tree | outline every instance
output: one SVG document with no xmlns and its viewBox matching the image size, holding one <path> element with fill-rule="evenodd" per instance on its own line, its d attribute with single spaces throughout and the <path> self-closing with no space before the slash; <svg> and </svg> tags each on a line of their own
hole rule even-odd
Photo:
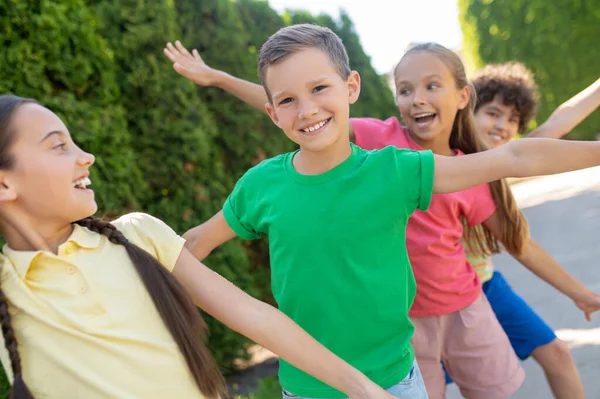
<svg viewBox="0 0 600 399">
<path fill-rule="evenodd" d="M 558 0 L 551 2 L 540 0 L 459 0 L 460 19 L 464 36 L 466 57 L 478 68 L 488 63 L 501 63 L 514 60 L 522 62 L 535 73 L 540 89 L 540 108 L 538 120 L 544 121 L 557 106 L 580 91 L 598 78 L 598 60 L 600 60 L 600 49 L 597 44 L 600 33 L 600 3 L 595 0 Z M 574 139 L 595 139 L 600 123 L 600 113 L 595 113 L 588 118 L 568 136 Z"/>
</svg>

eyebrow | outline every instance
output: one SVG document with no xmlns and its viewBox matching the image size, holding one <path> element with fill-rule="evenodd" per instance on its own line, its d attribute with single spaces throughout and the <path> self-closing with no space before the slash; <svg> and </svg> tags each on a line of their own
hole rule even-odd
<svg viewBox="0 0 600 399">
<path fill-rule="evenodd" d="M 502 110 L 502 109 L 495 105 L 487 105 L 486 108 L 488 110 L 492 110 L 502 114 L 506 113 Z M 510 111 L 510 116 L 520 118 L 520 113 L 515 110 L 511 112 Z"/>
<path fill-rule="evenodd" d="M 63 136 L 65 134 L 61 131 L 57 130 L 53 130 L 45 135 L 40 142 L 41 143 L 43 142 L 52 136 L 55 135 Z"/>
<path fill-rule="evenodd" d="M 325 75 L 319 78 L 306 82 L 306 86 L 310 87 L 315 85 L 319 83 L 321 83 L 329 78 L 329 75 Z M 272 94 L 272 98 L 275 102 L 276 101 L 281 97 L 287 97 L 287 95 L 286 91 L 283 91 Z"/>
<path fill-rule="evenodd" d="M 427 80 L 429 79 L 436 78 L 441 80 L 442 79 L 440 75 L 436 74 L 432 74 L 424 77 L 423 80 Z M 410 83 L 410 82 L 406 80 L 403 80 L 399 82 L 398 83 L 396 86 L 397 87 L 403 84 L 405 84 Z"/>
</svg>

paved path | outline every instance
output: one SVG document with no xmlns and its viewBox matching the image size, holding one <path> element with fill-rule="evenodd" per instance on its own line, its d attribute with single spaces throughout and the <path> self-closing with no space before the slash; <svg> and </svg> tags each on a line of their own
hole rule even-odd
<svg viewBox="0 0 600 399">
<path fill-rule="evenodd" d="M 514 185 L 513 190 L 531 225 L 532 237 L 543 246 L 570 272 L 591 289 L 600 292 L 600 167 L 556 176 L 544 177 Z M 568 342 L 582 377 L 588 398 L 600 399 L 600 312 L 594 315 L 592 323 L 587 321 L 571 301 L 543 282 L 508 256 L 502 255 L 494 258 L 496 267 L 501 270 L 514 289 L 552 326 L 560 337 Z M 524 386 L 512 397 L 516 399 L 548 399 L 552 396 L 540 367 L 530 358 L 523 363 L 527 376 Z M 462 398 L 454 386 L 449 390 L 448 399 Z"/>
</svg>

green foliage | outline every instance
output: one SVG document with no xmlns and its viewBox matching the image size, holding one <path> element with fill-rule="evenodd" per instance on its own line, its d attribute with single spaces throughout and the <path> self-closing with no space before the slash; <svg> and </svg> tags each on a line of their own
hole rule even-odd
<svg viewBox="0 0 600 399">
<path fill-rule="evenodd" d="M 597 44 L 600 33 L 600 3 L 595 0 L 558 0 L 550 2 L 542 0 L 459 0 L 460 18 L 465 40 L 465 56 L 477 67 L 481 67 L 486 63 L 501 63 L 514 60 L 522 62 L 535 73 L 540 89 L 541 100 L 538 121 L 544 121 L 556 107 L 586 87 L 598 78 L 598 60 L 600 60 L 600 49 Z M 573 139 L 595 139 L 600 123 L 600 114 L 596 112 L 588 118 L 568 136 Z"/>
<path fill-rule="evenodd" d="M 281 394 L 282 390 L 281 386 L 275 378 L 266 378 L 258 381 L 258 387 L 257 391 L 247 396 L 234 396 L 235 399 L 277 399 L 281 398 Z"/>
</svg>

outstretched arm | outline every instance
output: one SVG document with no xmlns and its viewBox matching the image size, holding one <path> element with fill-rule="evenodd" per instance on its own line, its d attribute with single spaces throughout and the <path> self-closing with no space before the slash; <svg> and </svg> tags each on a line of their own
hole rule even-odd
<svg viewBox="0 0 600 399">
<path fill-rule="evenodd" d="M 568 141 L 543 138 L 534 138 L 526 140 L 516 140 L 504 145 L 483 152 L 461 156 L 448 157 L 436 155 L 434 171 L 434 193 L 446 193 L 460 191 L 475 186 L 508 177 L 525 177 L 555 174 L 592 167 L 600 165 L 600 142 Z"/>
<path fill-rule="evenodd" d="M 600 106 L 600 78 L 588 87 L 576 95 L 559 106 L 544 123 L 530 133 L 527 137 L 534 137 L 559 138 L 567 134 L 576 126 Z"/>
<path fill-rule="evenodd" d="M 369 380 L 361 373 L 321 345 L 289 318 L 275 308 L 249 296 L 225 279 L 202 264 L 188 251 L 184 248 L 173 270 L 173 274 L 189 293 L 197 305 L 232 329 L 244 335 L 273 352 L 300 369 L 318 378 L 327 384 L 345 393 L 352 399 L 393 399 L 394 397 Z"/>
<path fill-rule="evenodd" d="M 512 256 L 524 266 L 541 279 L 574 301 L 574 302 L 585 314 L 586 320 L 591 321 L 591 314 L 596 311 L 600 310 L 600 296 L 588 289 L 580 282 L 563 268 L 546 250 L 530 238 L 522 254 L 511 253 Z M 500 223 L 497 211 L 483 223 L 497 238 L 501 237 Z"/>
<path fill-rule="evenodd" d="M 173 62 L 173 67 L 176 72 L 200 86 L 210 86 L 219 87 L 260 111 L 266 113 L 265 105 L 268 101 L 266 93 L 264 89 L 261 85 L 240 79 L 228 74 L 223 71 L 211 68 L 204 62 L 198 51 L 194 49 L 191 54 L 179 41 L 176 41 L 174 46 L 169 42 L 164 50 L 164 54 Z"/>
</svg>

